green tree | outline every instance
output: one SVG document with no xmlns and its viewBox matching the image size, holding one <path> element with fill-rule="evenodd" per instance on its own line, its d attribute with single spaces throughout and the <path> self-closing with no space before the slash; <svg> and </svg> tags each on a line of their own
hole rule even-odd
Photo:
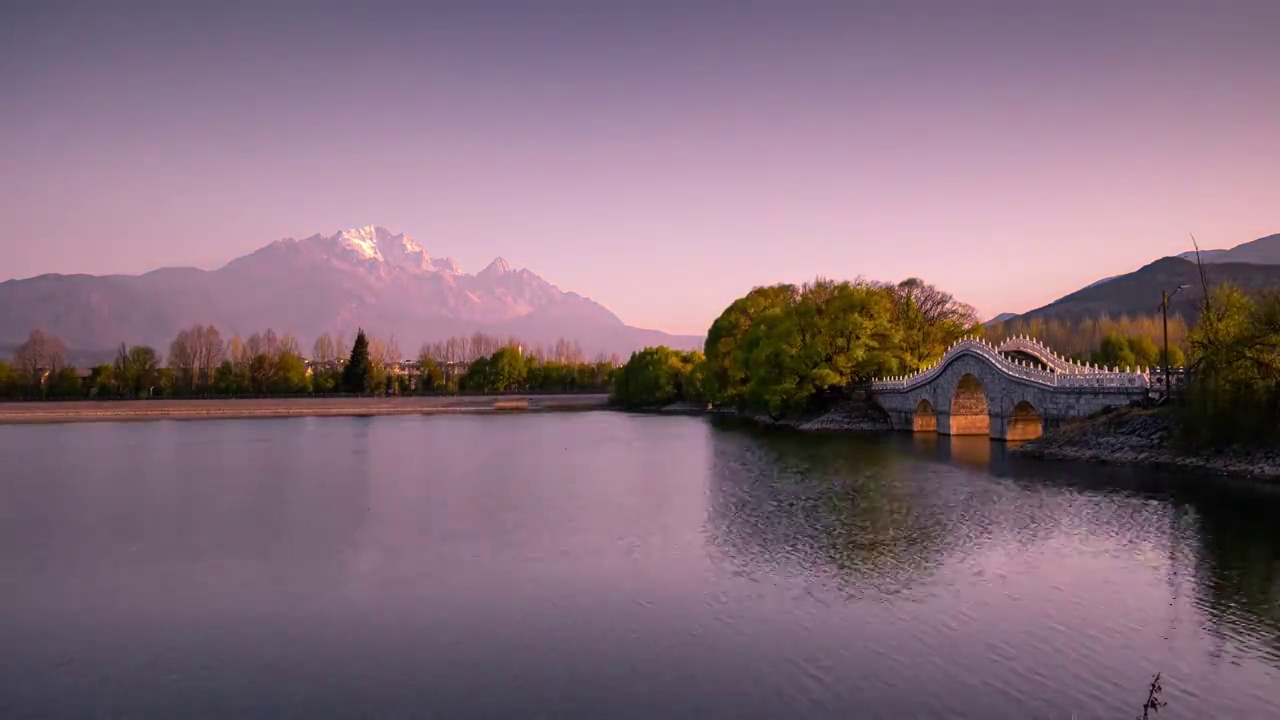
<svg viewBox="0 0 1280 720">
<path fill-rule="evenodd" d="M 444 390 L 444 376 L 438 362 L 424 351 L 419 358 L 419 372 L 418 389 L 420 393 L 435 393 Z"/>
<path fill-rule="evenodd" d="M 240 380 L 240 376 L 234 363 L 230 360 L 225 360 L 214 370 L 213 379 L 214 392 L 220 395 L 227 396 L 242 394 L 247 391 Z"/>
<path fill-rule="evenodd" d="M 933 359 L 927 352 L 941 353 L 945 349 L 937 339 L 950 337 L 963 323 L 954 325 L 952 329 L 928 330 L 928 321 L 909 294 L 904 301 L 897 287 L 861 282 L 835 282 L 821 279 L 803 286 L 784 285 L 756 289 L 730 306 L 713 325 L 708 338 L 703 384 L 711 401 L 762 411 L 777 416 L 804 409 L 817 398 L 841 392 L 844 387 L 881 375 L 892 374 Z M 908 348 L 903 324 L 909 324 L 915 333 Z M 912 284 L 913 292 L 925 292 Z"/>
<path fill-rule="evenodd" d="M 88 381 L 90 394 L 95 397 L 110 397 L 119 395 L 120 391 L 115 374 L 113 365 L 98 365 L 91 369 Z"/>
<path fill-rule="evenodd" d="M 279 394 L 300 394 L 308 392 L 310 388 L 306 365 L 302 358 L 294 352 L 286 351 L 281 353 L 275 360 L 268 391 Z"/>
<path fill-rule="evenodd" d="M 1189 335 L 1191 379 L 1182 396 L 1179 411 L 1178 439 L 1194 447 L 1234 444 L 1273 445 L 1280 441 L 1280 294 L 1272 293 L 1251 297 L 1232 286 L 1222 286 L 1204 303 L 1199 320 Z"/>
<path fill-rule="evenodd" d="M 525 382 L 526 370 L 525 360 L 519 349 L 515 347 L 509 346 L 500 349 L 491 355 L 489 359 L 489 385 L 487 389 L 496 392 L 505 392 L 519 390 Z"/>
<path fill-rule="evenodd" d="M 317 394 L 325 394 L 337 392 L 341 388 L 342 378 L 342 369 L 336 366 L 319 366 L 314 368 L 311 380 L 313 392 Z"/>
<path fill-rule="evenodd" d="M 158 382 L 158 372 L 159 360 L 155 350 L 147 346 L 136 345 L 131 347 L 121 345 L 117 357 L 113 372 L 122 393 L 135 397 L 151 397 Z"/>
<path fill-rule="evenodd" d="M 1129 349 L 1133 356 L 1133 366 L 1150 367 L 1159 364 L 1161 352 L 1154 339 L 1144 335 L 1133 335 L 1128 338 Z M 1177 364 L 1182 365 L 1182 350 L 1175 345 L 1171 345 L 1170 356 L 1179 357 Z"/>
<path fill-rule="evenodd" d="M 373 370 L 369 350 L 369 343 L 364 331 L 360 329 L 353 345 L 350 357 L 343 373 L 342 381 L 343 391 L 350 393 L 365 394 L 375 389 L 371 384 L 373 377 Z"/>
<path fill-rule="evenodd" d="M 493 384 L 491 366 L 488 357 L 480 357 L 470 363 L 461 380 L 461 388 L 468 392 L 489 392 Z"/>
<path fill-rule="evenodd" d="M 15 396 L 18 392 L 17 374 L 11 365 L 0 359 L 0 396 L 7 397 Z"/>
<path fill-rule="evenodd" d="M 664 346 L 645 348 L 633 354 L 614 376 L 612 394 L 613 401 L 626 407 L 637 408 L 662 406 L 681 400 L 692 401 L 697 400 L 697 385 L 701 383 L 701 373 L 705 373 L 704 359 L 701 353 L 676 351 Z M 696 367 L 700 367 L 698 379 L 694 382 L 690 382 Z"/>
<path fill-rule="evenodd" d="M 1116 333 L 1110 332 L 1103 336 L 1098 352 L 1092 354 L 1092 361 L 1107 367 L 1133 367 L 1139 364 L 1131 347 L 1130 339 L 1123 337 Z"/>
<path fill-rule="evenodd" d="M 65 367 L 60 369 L 48 379 L 49 397 L 64 399 L 78 398 L 85 396 L 84 386 L 76 369 L 71 367 Z"/>
</svg>

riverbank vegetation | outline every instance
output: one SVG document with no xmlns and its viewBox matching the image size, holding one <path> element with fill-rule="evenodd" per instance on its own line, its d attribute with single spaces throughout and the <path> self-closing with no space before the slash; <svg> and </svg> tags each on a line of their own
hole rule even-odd
<svg viewBox="0 0 1280 720">
<path fill-rule="evenodd" d="M 1187 448 L 1221 447 L 1231 445 L 1275 446 L 1280 443 L 1280 292 L 1247 295 L 1236 287 L 1225 286 L 1217 289 L 1205 298 L 1199 320 L 1188 336 L 1189 378 L 1177 405 L 1178 420 L 1176 438 Z"/>
<path fill-rule="evenodd" d="M 840 282 L 822 279 L 802 285 L 782 284 L 756 288 L 731 304 L 710 326 L 702 358 L 659 347 L 635 353 L 619 373 L 613 389 L 616 401 L 628 406 L 647 406 L 682 401 L 716 405 L 767 414 L 775 418 L 816 408 L 842 395 L 846 388 L 877 376 L 913 372 L 936 360 L 955 340 L 977 331 L 978 323 L 974 309 L 922 280 L 911 279 L 895 285 L 861 280 Z"/>
<path fill-rule="evenodd" d="M 252 334 L 246 341 L 237 336 L 225 341 L 214 326 L 196 326 L 181 331 L 169 346 L 167 356 L 146 345 L 120 346 L 113 361 L 79 369 L 68 363 L 66 345 L 56 337 L 36 329 L 15 351 L 11 362 L 0 361 L 0 399 L 117 399 L 163 397 L 246 397 L 350 394 L 361 395 L 438 395 L 524 392 L 529 393 L 608 392 L 618 360 L 600 357 L 588 362 L 576 343 L 561 339 L 550 350 L 477 333 L 422 346 L 415 360 L 404 360 L 394 338 L 383 340 L 359 332 L 348 352 L 343 339 L 326 335 L 316 340 L 311 358 L 305 358 L 295 338 L 270 331 Z"/>
<path fill-rule="evenodd" d="M 705 364 L 703 354 L 696 352 L 683 352 L 661 346 L 654 348 L 648 348 L 633 354 L 629 360 L 615 375 L 611 395 L 615 402 L 628 408 L 649 408 L 665 406 L 678 402 L 705 402 Z"/>
</svg>

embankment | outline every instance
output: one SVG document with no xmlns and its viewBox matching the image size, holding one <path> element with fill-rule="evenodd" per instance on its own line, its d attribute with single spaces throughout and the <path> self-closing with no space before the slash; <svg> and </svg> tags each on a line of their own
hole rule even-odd
<svg viewBox="0 0 1280 720">
<path fill-rule="evenodd" d="M 459 413 L 488 413 L 521 411 L 536 412 L 604 409 L 609 397 L 603 394 L 567 394 L 563 395 L 531 395 L 428 397 L 261 398 L 249 399 L 147 400 L 115 401 L 17 402 L 0 404 L 0 424 L 16 424 L 177 419 L 186 420 L 242 418 L 419 415 Z"/>
<path fill-rule="evenodd" d="M 1179 449 L 1173 441 L 1174 418 L 1169 410 L 1127 408 L 1068 423 L 1036 440 L 1010 446 L 1010 452 L 1035 458 L 1074 460 L 1179 468 L 1273 481 L 1280 480 L 1280 448 L 1264 449 L 1238 447 L 1190 453 Z"/>
</svg>

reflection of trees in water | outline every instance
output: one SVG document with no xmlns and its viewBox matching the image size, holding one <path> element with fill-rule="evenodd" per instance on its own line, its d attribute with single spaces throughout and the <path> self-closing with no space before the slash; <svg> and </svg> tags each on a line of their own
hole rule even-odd
<svg viewBox="0 0 1280 720">
<path fill-rule="evenodd" d="M 1202 491 L 1194 504 L 1199 517 L 1199 547 L 1198 580 L 1199 600 L 1212 621 L 1212 630 L 1226 637 L 1244 637 L 1265 645 L 1270 659 L 1280 663 L 1280 525 L 1275 521 L 1280 515 L 1280 498 L 1263 499 L 1230 492 L 1211 493 Z"/>
<path fill-rule="evenodd" d="M 717 432 L 714 436 L 708 529 L 713 543 L 733 562 L 746 566 L 746 570 L 827 575 L 852 591 L 869 587 L 883 592 L 905 589 L 937 568 L 959 535 L 948 528 L 948 515 L 929 498 L 916 495 L 917 487 L 892 470 L 899 452 L 887 445 L 845 437 L 816 437 L 785 433 Z"/>
<path fill-rule="evenodd" d="M 1202 477 L 1181 479 L 1164 472 L 1109 466 L 1035 462 L 1008 455 L 1003 445 L 976 438 L 815 436 L 792 433 L 714 432 L 708 530 L 713 545 L 743 571 L 824 576 L 849 590 L 901 591 L 911 589 L 952 558 L 976 553 L 991 542 L 1031 547 L 1058 537 L 1096 538 L 1113 546 L 1166 555 L 1171 594 L 1193 593 L 1210 618 L 1211 630 L 1224 636 L 1248 635 L 1252 646 L 1268 642 L 1280 662 L 1280 522 L 1280 493 L 1260 493 Z"/>
<path fill-rule="evenodd" d="M 1027 487 L 1049 485 L 1092 493 L 1121 493 L 1150 502 L 1155 500 L 1171 509 L 1166 533 L 1170 538 L 1170 554 L 1185 557 L 1170 557 L 1171 572 L 1186 572 L 1195 603 L 1207 614 L 1210 624 L 1207 629 L 1221 638 L 1247 638 L 1251 646 L 1266 646 L 1270 661 L 1280 663 L 1280 522 L 1280 490 L 1234 480 L 1149 469 L 1069 463 L 1044 463 L 1007 456 L 998 445 L 993 456 L 991 472 Z"/>
</svg>

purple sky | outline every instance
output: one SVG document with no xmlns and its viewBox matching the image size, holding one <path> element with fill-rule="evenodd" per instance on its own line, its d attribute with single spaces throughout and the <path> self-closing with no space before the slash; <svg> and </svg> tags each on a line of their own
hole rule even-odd
<svg viewBox="0 0 1280 720">
<path fill-rule="evenodd" d="M 434 255 L 453 255 L 472 273 L 498 255 L 603 303 L 631 324 L 699 334 L 729 301 L 757 285 L 815 277 L 927 278 L 979 307 L 983 315 L 1030 309 L 1095 280 L 1189 248 L 1188 231 L 1206 247 L 1226 247 L 1280 231 L 1280 2 L 1142 0 L 1051 2 L 584 2 L 407 4 L 253 3 L 124 3 L 0 2 L 0 217 L 4 218 L 0 279 L 52 272 L 139 272 L 163 265 L 214 267 L 278 238 L 378 223 L 413 235 Z"/>
</svg>

